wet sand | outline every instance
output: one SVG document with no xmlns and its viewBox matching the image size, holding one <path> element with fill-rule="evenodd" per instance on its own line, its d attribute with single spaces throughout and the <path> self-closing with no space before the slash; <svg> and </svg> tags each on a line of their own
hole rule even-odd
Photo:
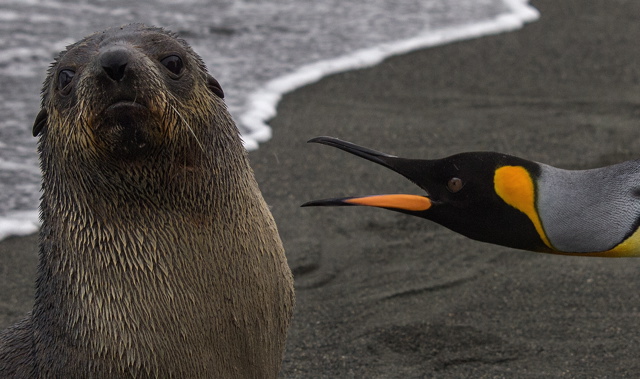
<svg viewBox="0 0 640 379">
<path fill-rule="evenodd" d="M 415 378 L 507 377 L 528 378 L 561 377 L 635 377 L 640 370 L 640 276 L 640 259 L 614 259 L 555 256 L 519 251 L 472 241 L 428 221 L 388 211 L 363 208 L 299 208 L 305 201 L 326 197 L 383 193 L 420 193 L 419 189 L 393 172 L 330 147 L 304 143 L 314 136 L 331 135 L 395 155 L 413 158 L 437 158 L 465 151 L 489 150 L 503 152 L 565 168 L 591 168 L 637 158 L 640 147 L 640 39 L 640 2 L 614 2 L 531 1 L 542 13 L 541 19 L 515 32 L 447 45 L 392 58 L 373 68 L 333 76 L 285 96 L 272 123 L 274 138 L 249 155 L 261 188 L 278 224 L 296 280 L 298 302 L 282 373 L 286 378 Z M 31 307 L 38 241 L 32 236 L 1 241 L 0 245 L 0 327 L 16 321 Z"/>
</svg>

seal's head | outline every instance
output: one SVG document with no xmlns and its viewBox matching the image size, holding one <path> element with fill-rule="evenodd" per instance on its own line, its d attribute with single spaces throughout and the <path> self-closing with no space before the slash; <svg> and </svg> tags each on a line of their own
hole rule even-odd
<svg viewBox="0 0 640 379">
<path fill-rule="evenodd" d="M 93 34 L 70 46 L 60 54 L 52 65 L 43 86 L 42 108 L 36 119 L 33 129 L 34 136 L 41 135 L 49 149 L 61 150 L 65 156 L 73 156 L 74 160 L 98 162 L 128 161 L 162 155 L 185 160 L 193 159 L 193 138 L 200 144 L 210 142 L 215 130 L 193 129 L 198 126 L 234 124 L 230 122 L 213 122 L 221 117 L 228 117 L 222 101 L 223 92 L 218 82 L 208 73 L 200 57 L 182 40 L 162 29 L 138 24 L 132 24 Z"/>
</svg>

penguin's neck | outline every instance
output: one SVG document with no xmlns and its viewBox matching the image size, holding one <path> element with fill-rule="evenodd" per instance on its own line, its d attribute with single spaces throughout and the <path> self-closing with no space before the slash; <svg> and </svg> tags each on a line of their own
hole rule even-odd
<svg viewBox="0 0 640 379">
<path fill-rule="evenodd" d="M 557 251 L 572 253 L 589 253 L 605 251 L 612 249 L 629 237 L 639 227 L 640 215 L 640 161 L 630 161 L 609 167 L 586 170 L 563 170 L 541 164 L 541 173 L 537 183 L 537 192 L 536 205 L 543 228 L 550 242 Z"/>
</svg>

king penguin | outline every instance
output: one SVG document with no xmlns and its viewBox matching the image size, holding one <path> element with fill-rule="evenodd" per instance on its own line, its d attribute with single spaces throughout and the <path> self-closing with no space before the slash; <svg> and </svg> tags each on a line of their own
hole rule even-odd
<svg viewBox="0 0 640 379">
<path fill-rule="evenodd" d="M 428 219 L 474 240 L 520 249 L 555 254 L 606 257 L 640 256 L 640 160 L 633 160 L 606 167 L 584 170 L 566 170 L 508 155 L 495 152 L 466 152 L 439 159 L 406 159 L 383 153 L 332 137 L 318 137 L 308 141 L 335 147 L 393 170 L 410 180 L 424 191 L 425 195 L 396 194 L 324 199 L 307 202 L 301 206 L 343 206 L 356 205 L 378 207 Z"/>
</svg>

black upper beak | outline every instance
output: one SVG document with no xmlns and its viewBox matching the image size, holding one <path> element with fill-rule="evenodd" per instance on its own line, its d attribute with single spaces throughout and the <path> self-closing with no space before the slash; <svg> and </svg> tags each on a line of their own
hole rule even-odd
<svg viewBox="0 0 640 379">
<path fill-rule="evenodd" d="M 345 141 L 333 137 L 325 136 L 317 137 L 306 142 L 311 143 L 318 143 L 334 147 L 384 166 L 393 170 L 395 169 L 392 163 L 396 156 L 391 155 L 380 152 Z"/>
</svg>

